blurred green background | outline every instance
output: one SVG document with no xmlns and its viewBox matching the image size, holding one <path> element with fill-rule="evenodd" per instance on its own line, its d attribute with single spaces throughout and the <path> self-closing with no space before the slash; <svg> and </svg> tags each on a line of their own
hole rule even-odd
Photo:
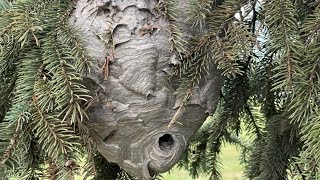
<svg viewBox="0 0 320 180">
<path fill-rule="evenodd" d="M 245 179 L 242 177 L 243 173 L 243 168 L 240 164 L 239 158 L 240 154 L 236 147 L 228 144 L 225 144 L 221 151 L 220 157 L 221 159 L 222 164 L 221 168 L 221 172 L 223 179 L 224 180 L 238 180 Z M 182 169 L 174 168 L 173 169 L 170 173 L 166 173 L 162 174 L 164 180 L 193 180 L 186 170 Z M 207 180 L 209 179 L 209 175 L 202 174 L 199 178 L 195 179 L 198 180 Z"/>
</svg>

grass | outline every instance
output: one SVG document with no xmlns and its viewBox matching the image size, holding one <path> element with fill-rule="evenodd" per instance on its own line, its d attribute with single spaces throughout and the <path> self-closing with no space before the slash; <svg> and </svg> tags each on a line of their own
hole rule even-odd
<svg viewBox="0 0 320 180">
<path fill-rule="evenodd" d="M 221 172 L 224 180 L 239 180 L 244 178 L 242 178 L 243 174 L 243 168 L 240 164 L 239 159 L 240 153 L 236 148 L 235 146 L 229 145 L 225 145 L 227 146 L 223 147 L 221 156 L 222 163 Z"/>
<path fill-rule="evenodd" d="M 242 167 L 239 162 L 239 157 L 240 153 L 239 152 L 234 146 L 226 144 L 222 149 L 221 152 L 222 152 L 220 156 L 222 164 L 221 169 L 223 180 L 240 180 L 244 178 L 242 178 L 243 172 Z M 173 169 L 170 173 L 164 173 L 163 176 L 163 180 L 193 180 L 186 170 L 182 169 L 174 168 Z M 209 175 L 202 174 L 195 180 L 207 180 L 209 179 Z"/>
</svg>

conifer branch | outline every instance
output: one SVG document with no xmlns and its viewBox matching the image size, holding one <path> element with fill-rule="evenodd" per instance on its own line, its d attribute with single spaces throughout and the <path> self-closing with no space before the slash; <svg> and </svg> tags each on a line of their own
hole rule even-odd
<svg viewBox="0 0 320 180">
<path fill-rule="evenodd" d="M 265 22 L 267 26 L 271 41 L 268 50 L 271 51 L 275 51 L 281 47 L 282 51 L 279 51 L 276 56 L 280 59 L 279 66 L 274 70 L 279 72 L 274 75 L 275 82 L 273 87 L 276 89 L 286 87 L 290 90 L 292 88 L 293 78 L 295 78 L 298 72 L 298 65 L 301 55 L 298 49 L 302 49 L 303 45 L 301 43 L 299 39 L 298 24 L 296 18 L 296 11 L 291 1 L 288 0 L 284 1 L 273 0 L 267 2 L 263 5 L 265 9 Z"/>
</svg>

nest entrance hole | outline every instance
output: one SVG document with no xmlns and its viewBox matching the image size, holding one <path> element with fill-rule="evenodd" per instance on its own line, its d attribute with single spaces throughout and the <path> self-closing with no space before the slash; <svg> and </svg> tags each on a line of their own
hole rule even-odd
<svg viewBox="0 0 320 180">
<path fill-rule="evenodd" d="M 169 151 L 173 148 L 174 144 L 174 139 L 173 141 L 172 135 L 169 134 L 165 134 L 159 138 L 159 146 L 162 151 Z"/>
</svg>

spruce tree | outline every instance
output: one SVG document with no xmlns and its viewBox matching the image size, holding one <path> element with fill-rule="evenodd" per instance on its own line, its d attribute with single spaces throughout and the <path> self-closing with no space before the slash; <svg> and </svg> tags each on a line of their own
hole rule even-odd
<svg viewBox="0 0 320 180">
<path fill-rule="evenodd" d="M 319 117 L 319 70 L 319 45 L 320 3 L 316 1 L 269 0 L 265 1 L 194 1 L 193 8 L 190 12 L 193 22 L 200 30 L 195 41 L 190 41 L 199 45 L 183 60 L 187 65 L 180 70 L 187 78 L 180 85 L 188 84 L 190 88 L 206 72 L 200 69 L 205 69 L 212 63 L 217 63 L 226 78 L 221 94 L 220 106 L 210 123 L 204 125 L 189 147 L 180 165 L 188 169 L 194 178 L 201 172 L 211 174 L 210 179 L 221 179 L 219 171 L 219 155 L 222 143 L 233 143 L 241 149 L 242 162 L 245 166 L 245 179 L 286 179 L 290 178 L 307 179 L 318 179 L 319 173 L 318 129 Z M 246 139 L 239 136 L 242 131 L 246 131 Z M 206 43 L 199 42 L 203 36 Z M 219 44 L 222 50 L 215 49 Z M 226 27 L 223 22 L 228 24 Z"/>
</svg>

